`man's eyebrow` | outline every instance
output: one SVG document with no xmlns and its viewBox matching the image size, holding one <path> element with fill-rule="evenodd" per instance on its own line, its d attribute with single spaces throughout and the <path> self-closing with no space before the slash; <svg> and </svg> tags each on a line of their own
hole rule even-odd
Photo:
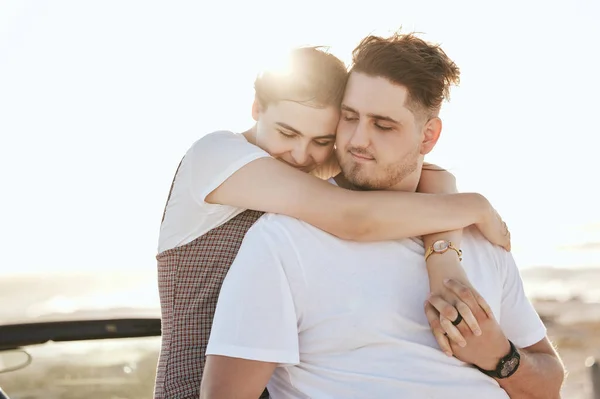
<svg viewBox="0 0 600 399">
<path fill-rule="evenodd" d="M 373 114 L 367 114 L 368 117 L 379 120 L 387 121 L 395 124 L 399 124 L 399 122 L 394 119 L 390 117 L 381 115 Z"/>
<path fill-rule="evenodd" d="M 374 119 L 386 121 L 397 124 L 401 124 L 399 122 L 394 119 L 390 117 L 376 114 L 369 113 L 367 116 Z M 358 112 L 352 108 L 346 105 L 342 104 L 341 108 L 345 111 L 351 112 L 356 114 L 360 114 Z"/>
<path fill-rule="evenodd" d="M 358 114 L 358 112 L 352 108 L 344 104 L 342 104 L 341 107 L 342 110 Z"/>
<path fill-rule="evenodd" d="M 281 122 L 275 122 L 276 124 L 285 129 L 291 131 L 300 136 L 304 136 L 299 130 L 285 123 Z M 325 135 L 324 135 L 313 137 L 313 139 L 334 139 L 336 136 L 336 134 L 327 134 Z"/>
</svg>

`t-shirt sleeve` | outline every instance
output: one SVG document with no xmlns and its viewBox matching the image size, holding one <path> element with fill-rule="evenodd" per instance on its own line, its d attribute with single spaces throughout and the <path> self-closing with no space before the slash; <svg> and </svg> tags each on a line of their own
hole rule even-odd
<svg viewBox="0 0 600 399">
<path fill-rule="evenodd" d="M 524 348 L 532 345 L 542 340 L 546 335 L 546 328 L 532 304 L 526 296 L 520 274 L 513 257 L 509 252 L 503 251 L 502 255 L 500 256 L 503 279 L 503 287 L 500 320 L 500 324 L 508 339 L 512 341 L 518 348 Z"/>
<path fill-rule="evenodd" d="M 258 221 L 248 232 L 242 244 L 238 254 L 225 279 L 219 297 L 206 354 L 277 363 L 281 365 L 293 365 L 299 362 L 298 332 L 296 311 L 289 283 L 280 258 L 276 255 L 269 236 L 276 233 L 263 218 Z"/>
<path fill-rule="evenodd" d="M 190 184 L 193 197 L 202 204 L 207 196 L 238 170 L 247 164 L 259 158 L 270 157 L 268 153 L 260 148 L 248 142 L 243 136 L 230 132 L 223 131 L 209 134 L 197 141 L 190 149 L 186 155 L 189 159 L 191 170 L 190 176 L 191 180 Z"/>
</svg>

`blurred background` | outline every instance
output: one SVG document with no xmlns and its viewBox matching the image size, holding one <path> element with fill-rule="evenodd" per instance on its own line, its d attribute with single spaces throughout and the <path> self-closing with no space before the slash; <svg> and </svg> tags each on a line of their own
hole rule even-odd
<svg viewBox="0 0 600 399">
<path fill-rule="evenodd" d="M 442 111 L 444 126 L 441 140 L 428 160 L 444 166 L 456 174 L 461 191 L 477 191 L 489 198 L 512 229 L 513 250 L 530 296 L 544 320 L 570 371 L 564 398 L 584 398 L 591 390 L 585 360 L 600 353 L 600 196 L 597 192 L 598 123 L 600 3 L 591 0 L 555 1 L 372 1 L 352 4 L 340 1 L 225 1 L 217 2 L 126 0 L 87 1 L 1 0 L 0 5 L 0 174 L 2 220 L 0 224 L 0 325 L 28 321 L 124 316 L 159 317 L 155 261 L 159 224 L 173 174 L 186 149 L 201 136 L 218 129 L 241 131 L 250 127 L 254 76 L 286 49 L 298 45 L 324 45 L 349 64 L 352 48 L 368 33 L 387 34 L 395 30 L 423 32 L 422 38 L 439 43 L 462 70 L 461 82 Z M 139 387 L 121 397 L 150 397 L 158 339 L 147 339 L 125 344 L 106 341 L 79 345 L 58 344 L 32 348 L 38 362 L 19 372 L 0 375 L 0 385 L 15 398 L 80 397 L 71 386 L 90 387 L 110 377 L 117 387 L 135 379 Z M 63 354 L 70 359 L 100 359 L 88 375 L 76 377 L 66 368 Z"/>
</svg>

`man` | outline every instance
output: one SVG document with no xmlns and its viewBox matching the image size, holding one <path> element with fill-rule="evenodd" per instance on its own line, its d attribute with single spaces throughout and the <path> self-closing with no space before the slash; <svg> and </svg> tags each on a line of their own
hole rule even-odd
<svg viewBox="0 0 600 399">
<path fill-rule="evenodd" d="M 417 239 L 370 243 L 346 242 L 298 220 L 272 213 L 261 218 L 249 231 L 222 287 L 209 342 L 201 398 L 257 398 L 267 383 L 272 398 L 432 398 L 558 398 L 563 376 L 562 364 L 546 336 L 546 329 L 524 294 L 519 274 L 511 254 L 486 242 L 475 230 L 466 230 L 461 250 L 444 239 L 426 247 Z M 459 70 L 440 48 L 411 35 L 394 35 L 388 39 L 372 36 L 365 38 L 353 52 L 353 64 L 342 106 L 343 115 L 337 130 L 336 149 L 343 174 L 334 178 L 337 184 L 354 189 L 416 191 L 425 155 L 432 150 L 442 129 L 438 113 L 451 84 L 458 81 Z M 437 296 L 430 297 L 425 261 L 430 256 L 463 256 L 462 264 L 476 291 L 451 280 L 446 285 L 469 306 L 460 311 Z M 428 321 L 437 335 L 462 333 L 467 345 L 451 345 L 454 357 L 444 356 L 430 331 Z M 482 335 L 472 334 L 462 317 L 470 311 L 480 324 Z"/>
</svg>

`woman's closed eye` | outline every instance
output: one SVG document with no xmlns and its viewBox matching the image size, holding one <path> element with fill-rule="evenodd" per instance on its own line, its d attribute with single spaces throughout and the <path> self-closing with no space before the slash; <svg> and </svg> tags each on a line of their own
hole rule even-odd
<svg viewBox="0 0 600 399">
<path fill-rule="evenodd" d="M 282 130 L 278 129 L 276 130 L 283 136 L 289 138 L 293 138 L 297 136 L 295 133 L 287 133 Z"/>
<path fill-rule="evenodd" d="M 332 144 L 333 144 L 333 140 L 329 139 L 325 140 L 315 140 L 313 141 L 316 145 L 326 147 L 324 146 L 328 146 Z"/>
</svg>

